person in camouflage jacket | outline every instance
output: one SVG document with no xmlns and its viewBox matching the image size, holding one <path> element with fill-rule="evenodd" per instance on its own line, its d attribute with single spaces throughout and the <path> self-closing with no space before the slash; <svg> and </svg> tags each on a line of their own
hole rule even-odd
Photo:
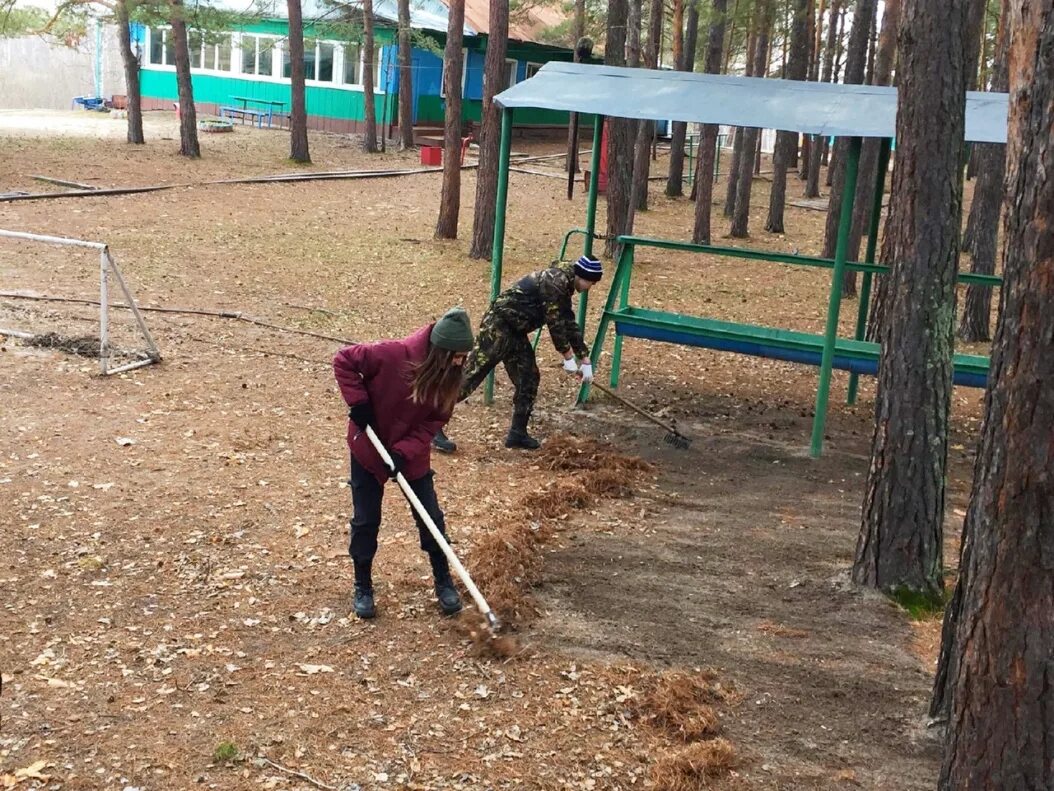
<svg viewBox="0 0 1054 791">
<path fill-rule="evenodd" d="M 509 448 L 536 449 L 541 444 L 528 434 L 527 428 L 536 398 L 540 375 L 529 335 L 545 324 L 556 350 L 564 356 L 564 370 L 578 374 L 586 381 L 592 381 L 592 366 L 572 306 L 573 294 L 586 292 L 602 278 L 602 264 L 597 260 L 583 255 L 575 262 L 561 263 L 525 276 L 500 294 L 485 314 L 465 366 L 459 400 L 464 400 L 479 386 L 499 362 L 503 364 L 515 388 L 512 423 L 504 445 Z M 433 442 L 437 449 L 451 453 L 457 447 L 440 431 Z"/>
</svg>

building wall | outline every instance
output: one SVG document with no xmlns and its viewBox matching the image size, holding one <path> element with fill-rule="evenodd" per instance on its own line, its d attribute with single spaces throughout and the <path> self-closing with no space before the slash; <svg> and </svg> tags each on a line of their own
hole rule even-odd
<svg viewBox="0 0 1054 791">
<path fill-rule="evenodd" d="M 101 91 L 97 93 L 95 82 L 96 39 L 89 24 L 89 34 L 79 46 L 72 48 L 59 44 L 52 44 L 39 37 L 0 38 L 0 109 L 50 109 L 67 110 L 71 108 L 73 97 L 102 95 L 108 99 L 112 94 L 125 94 L 125 83 L 118 45 L 116 27 L 107 25 L 102 28 L 101 68 L 102 80 Z"/>
</svg>

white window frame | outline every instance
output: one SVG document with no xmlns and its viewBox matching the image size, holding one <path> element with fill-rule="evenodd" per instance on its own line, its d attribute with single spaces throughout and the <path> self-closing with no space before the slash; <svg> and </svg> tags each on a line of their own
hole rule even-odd
<svg viewBox="0 0 1054 791">
<path fill-rule="evenodd" d="M 526 61 L 525 79 L 529 79 L 533 76 L 530 72 L 533 66 L 535 73 L 542 68 L 543 64 L 538 62 Z"/>
<path fill-rule="evenodd" d="M 286 39 L 271 34 L 250 32 L 230 32 L 231 62 L 229 70 L 217 70 L 217 44 L 202 44 L 202 61 L 191 66 L 192 73 L 204 72 L 226 76 L 241 77 L 254 81 L 290 84 L 290 79 L 283 76 L 285 58 L 288 47 Z M 333 64 L 334 76 L 333 82 L 323 82 L 313 78 L 305 79 L 306 84 L 311 86 L 357 92 L 363 92 L 362 82 L 355 84 L 344 82 L 344 59 L 351 42 L 315 38 L 316 75 L 320 43 L 331 44 L 334 48 Z M 175 72 L 175 64 L 167 62 L 168 47 L 165 39 L 170 26 L 146 27 L 143 69 Z M 254 64 L 256 73 L 250 74 L 243 71 L 242 54 L 243 43 L 248 36 L 255 40 Z M 271 74 L 260 74 L 260 51 L 265 42 L 271 42 L 272 65 Z M 375 45 L 375 94 L 384 94 L 380 77 L 384 45 Z M 150 62 L 150 54 L 154 36 L 162 32 L 161 50 L 163 63 L 155 64 Z M 360 79 L 365 65 L 362 45 L 356 45 L 358 50 Z M 463 64 L 462 89 L 466 80 L 467 54 Z M 205 54 L 210 50 L 212 54 L 212 62 L 205 67 Z"/>
<path fill-rule="evenodd" d="M 518 60 L 510 58 L 505 58 L 506 73 L 507 75 L 507 67 L 512 64 L 512 75 L 511 80 L 508 84 L 504 86 L 502 90 L 505 90 L 512 87 L 518 83 Z"/>
<path fill-rule="evenodd" d="M 468 49 L 463 47 L 462 54 L 462 66 L 461 89 L 461 97 L 464 98 L 467 79 L 467 63 L 468 59 L 467 55 Z M 445 84 L 446 62 L 444 57 L 441 74 L 440 97 L 446 99 L 445 88 Z"/>
</svg>

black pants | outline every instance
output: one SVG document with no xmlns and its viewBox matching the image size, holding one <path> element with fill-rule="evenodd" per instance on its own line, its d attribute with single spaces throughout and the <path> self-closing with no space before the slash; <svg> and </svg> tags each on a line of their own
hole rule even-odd
<svg viewBox="0 0 1054 791">
<path fill-rule="evenodd" d="M 384 486 L 352 457 L 350 485 L 353 502 L 353 515 L 351 521 L 349 554 L 355 562 L 371 563 L 377 551 L 377 538 L 381 521 Z M 423 477 L 408 483 L 442 534 L 446 535 L 444 515 L 438 504 L 434 487 L 434 473 L 430 472 Z M 409 504 L 419 531 L 421 549 L 433 557 L 443 558 L 442 552 L 432 535 L 418 515 Z"/>
</svg>

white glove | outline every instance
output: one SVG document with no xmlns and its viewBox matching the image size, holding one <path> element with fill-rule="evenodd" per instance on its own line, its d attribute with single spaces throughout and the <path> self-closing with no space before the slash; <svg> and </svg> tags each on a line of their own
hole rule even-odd
<svg viewBox="0 0 1054 791">
<path fill-rule="evenodd" d="M 563 360 L 563 369 L 567 372 L 573 374 L 578 373 L 578 367 L 574 357 Z"/>
<path fill-rule="evenodd" d="M 591 383 L 593 379 L 593 370 L 591 364 L 587 363 L 583 363 L 579 370 L 583 383 Z"/>
</svg>

